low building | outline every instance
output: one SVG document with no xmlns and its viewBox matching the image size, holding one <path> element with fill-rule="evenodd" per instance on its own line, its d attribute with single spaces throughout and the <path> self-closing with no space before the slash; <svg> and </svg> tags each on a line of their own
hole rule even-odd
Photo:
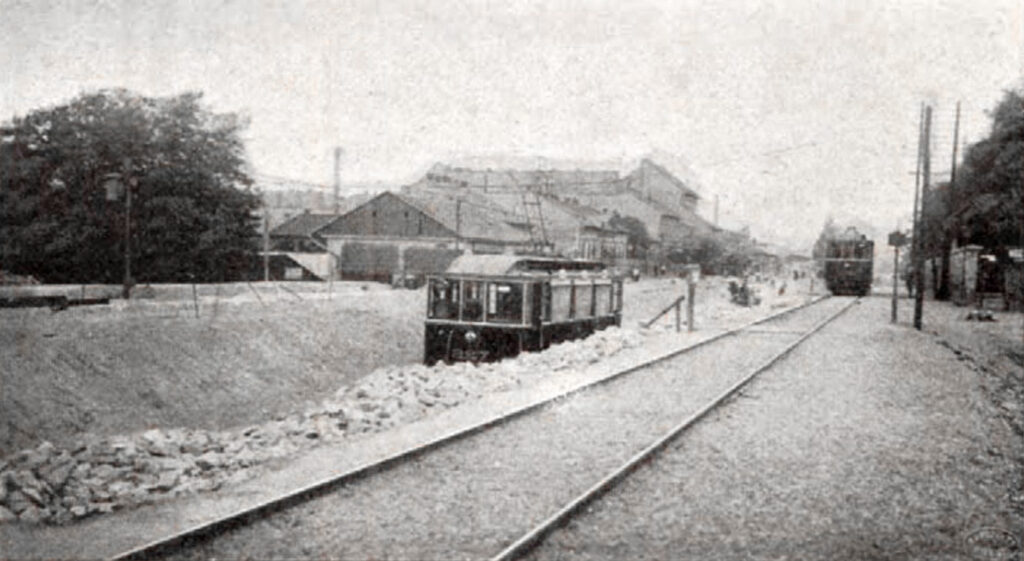
<svg viewBox="0 0 1024 561">
<path fill-rule="evenodd" d="M 444 271 L 453 259 L 464 252 L 479 253 L 509 253 L 530 251 L 531 243 L 529 233 L 509 222 L 509 218 L 492 209 L 475 207 L 457 199 L 441 196 L 422 198 L 407 194 L 385 192 L 331 222 L 317 233 L 326 241 L 328 251 L 336 257 L 339 278 L 391 282 L 398 278 L 416 277 Z"/>
<path fill-rule="evenodd" d="M 326 248 L 326 241 L 319 232 L 340 216 L 338 215 L 313 213 L 306 211 L 288 219 L 271 230 L 268 235 L 271 250 L 293 252 L 324 252 Z"/>
</svg>

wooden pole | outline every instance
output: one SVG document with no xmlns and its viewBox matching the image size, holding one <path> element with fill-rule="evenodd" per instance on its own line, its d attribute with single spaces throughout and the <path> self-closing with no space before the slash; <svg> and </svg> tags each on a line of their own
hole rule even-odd
<svg viewBox="0 0 1024 561">
<path fill-rule="evenodd" d="M 1020 220 L 1018 224 L 1019 232 L 1018 246 L 1022 252 L 1020 270 L 1018 278 L 1018 286 L 1016 287 L 1018 294 L 1024 296 L 1024 265 L 1024 165 L 1021 168 L 1021 200 L 1017 210 L 1020 212 Z M 1018 299 L 1019 312 L 1021 311 L 1021 341 L 1024 345 L 1024 299 Z M 1021 100 L 1021 106 L 1022 116 L 1024 116 L 1024 100 Z"/>
<path fill-rule="evenodd" d="M 696 283 L 691 281 L 687 283 L 688 290 L 687 297 L 687 324 L 688 332 L 694 332 L 694 309 L 695 291 Z"/>
<path fill-rule="evenodd" d="M 946 300 L 950 299 L 950 253 L 952 245 L 952 236 L 954 231 L 944 224 L 941 243 L 939 247 L 941 264 L 938 282 L 938 290 L 937 299 Z M 949 204 L 954 205 L 956 185 L 960 119 L 960 102 L 958 101 L 956 107 L 950 178 L 949 191 Z"/>
<path fill-rule="evenodd" d="M 461 210 L 462 202 L 461 198 L 456 198 L 456 249 L 457 251 L 461 250 Z"/>
<path fill-rule="evenodd" d="M 912 216 L 911 265 L 913 274 L 917 275 L 916 262 L 918 252 L 919 230 L 918 232 L 920 197 L 919 195 L 922 159 L 922 148 L 924 129 L 924 118 L 925 110 L 923 102 L 920 109 L 919 122 L 918 149 L 917 153 L 915 175 L 914 200 Z M 916 293 L 916 279 L 914 279 L 913 292 Z"/>
<path fill-rule="evenodd" d="M 332 253 L 328 252 L 327 254 L 328 268 L 328 299 L 331 300 L 333 299 L 333 285 L 335 264 L 334 261 L 334 257 Z"/>
<path fill-rule="evenodd" d="M 333 191 L 334 201 L 333 205 L 334 213 L 337 216 L 340 212 L 340 163 L 342 152 L 342 147 L 335 147 L 334 152 L 334 180 Z"/>
<path fill-rule="evenodd" d="M 893 284 L 893 292 L 891 308 L 891 323 L 897 323 L 898 319 L 897 309 L 898 303 L 898 283 L 899 261 L 899 247 L 898 245 L 894 247 L 894 261 Z"/>
<path fill-rule="evenodd" d="M 922 174 L 920 205 L 921 209 L 918 221 L 916 250 L 915 265 L 915 283 L 916 287 L 914 317 L 914 327 L 918 330 L 922 329 L 923 306 L 925 285 L 924 278 L 924 269 L 925 261 L 924 256 L 926 229 L 924 211 L 928 199 L 930 176 L 930 140 L 932 107 L 926 106 L 925 110 L 924 131 L 922 143 Z"/>
<path fill-rule="evenodd" d="M 957 171 L 958 144 L 959 140 L 960 112 L 961 104 L 958 100 L 956 107 L 956 112 L 954 130 L 953 149 L 952 153 L 951 176 L 950 180 L 951 184 L 951 189 L 955 188 L 956 175 Z"/>
<path fill-rule="evenodd" d="M 126 300 L 130 298 L 131 284 L 131 224 L 132 202 L 132 185 L 131 168 L 132 162 L 130 158 L 125 158 L 123 163 L 124 171 L 124 175 L 123 180 L 125 184 L 126 198 L 125 221 L 124 248 L 124 274 L 122 292 L 122 297 Z"/>
<path fill-rule="evenodd" d="M 686 295 L 682 295 L 670 304 L 666 308 L 662 310 L 650 320 L 642 324 L 643 327 L 648 328 L 652 325 L 659 319 L 674 308 L 678 308 L 681 300 L 685 299 Z"/>
<path fill-rule="evenodd" d="M 264 282 L 269 282 L 269 222 L 268 209 L 264 203 L 263 230 L 263 277 Z"/>
</svg>

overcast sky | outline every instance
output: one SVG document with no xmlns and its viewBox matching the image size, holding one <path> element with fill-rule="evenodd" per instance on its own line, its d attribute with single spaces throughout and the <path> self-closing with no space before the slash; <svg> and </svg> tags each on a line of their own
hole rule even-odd
<svg viewBox="0 0 1024 561">
<path fill-rule="evenodd" d="M 1024 2 L 1017 0 L 911 1 L 629 2 L 482 2 L 282 1 L 0 0 L 0 120 L 101 88 L 122 87 L 156 97 L 200 89 L 214 112 L 243 112 L 252 118 L 246 137 L 250 158 L 257 172 L 328 184 L 332 181 L 332 148 L 343 146 L 343 182 L 412 182 L 432 163 L 466 156 L 499 155 L 624 163 L 654 151 L 690 164 L 700 181 L 701 211 L 710 220 L 717 194 L 724 226 L 749 224 L 757 237 L 793 244 L 810 244 L 828 215 L 859 218 L 885 232 L 911 207 L 919 104 L 929 100 L 936 109 L 935 170 L 949 169 L 954 105 L 962 99 L 962 136 L 976 140 L 988 133 L 988 115 L 1006 89 L 1021 87 L 1024 73 Z"/>
</svg>

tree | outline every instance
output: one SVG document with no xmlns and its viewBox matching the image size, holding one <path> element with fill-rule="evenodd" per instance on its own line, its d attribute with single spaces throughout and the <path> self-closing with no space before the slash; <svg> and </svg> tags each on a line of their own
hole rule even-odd
<svg viewBox="0 0 1024 561">
<path fill-rule="evenodd" d="M 1024 223 L 1024 199 L 1021 194 L 1024 189 L 1024 90 L 1007 92 L 993 113 L 993 125 L 988 137 L 970 146 L 965 156 L 964 163 L 953 187 L 947 221 L 960 243 L 975 243 L 989 247 L 1018 245 Z"/>
<path fill-rule="evenodd" d="M 629 248 L 628 257 L 633 258 L 644 259 L 646 256 L 652 242 L 647 230 L 646 225 L 640 220 L 632 216 L 620 216 L 617 212 L 613 212 L 612 216 L 608 221 L 608 227 L 627 232 L 627 244 Z"/>
<path fill-rule="evenodd" d="M 994 252 L 1004 266 L 1010 266 L 1009 248 L 1024 244 L 1024 90 L 1008 91 L 992 113 L 993 123 L 988 137 L 970 146 L 954 183 L 950 186 L 940 186 L 925 200 L 924 213 L 926 228 L 923 253 L 927 256 L 942 255 L 942 270 L 937 277 L 941 280 L 936 292 L 940 298 L 947 295 L 949 253 L 954 241 L 959 245 L 978 244 Z"/>
<path fill-rule="evenodd" d="M 700 263 L 703 273 L 710 275 L 729 275 L 744 276 L 753 264 L 753 256 L 757 246 L 749 237 L 739 234 L 722 232 L 723 233 L 692 237 L 671 247 L 665 258 L 671 263 Z"/>
<path fill-rule="evenodd" d="M 842 234 L 842 228 L 836 222 L 832 216 L 828 216 L 816 242 L 812 251 L 812 257 L 817 260 L 825 258 L 829 241 L 836 239 Z"/>
<path fill-rule="evenodd" d="M 203 106 L 199 92 L 163 98 L 142 97 L 123 90 L 105 90 L 81 96 L 64 105 L 37 110 L 0 127 L 0 269 L 22 274 L 31 274 L 50 282 L 119 282 L 128 241 L 135 277 L 142 281 L 221 281 L 239 277 L 248 268 L 257 248 L 253 213 L 260 203 L 256 196 L 242 189 L 253 183 L 244 171 L 245 153 L 239 134 L 248 123 L 234 114 L 214 114 Z M 133 190 L 131 239 L 125 240 L 125 197 L 112 200 L 107 191 L 112 178 Z"/>
</svg>

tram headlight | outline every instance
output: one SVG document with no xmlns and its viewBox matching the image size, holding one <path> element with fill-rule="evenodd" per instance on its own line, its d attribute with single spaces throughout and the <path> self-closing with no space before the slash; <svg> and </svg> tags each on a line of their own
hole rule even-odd
<svg viewBox="0 0 1024 561">
<path fill-rule="evenodd" d="M 478 336 L 475 331 L 467 331 L 464 336 L 466 342 L 470 344 L 474 343 L 477 340 Z"/>
</svg>

